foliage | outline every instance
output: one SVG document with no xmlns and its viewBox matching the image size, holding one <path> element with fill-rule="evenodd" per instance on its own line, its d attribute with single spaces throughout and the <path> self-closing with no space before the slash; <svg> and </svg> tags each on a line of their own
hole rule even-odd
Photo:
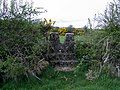
<svg viewBox="0 0 120 90">
<path fill-rule="evenodd" d="M 12 79 L 16 80 L 16 81 L 21 78 L 19 77 L 24 77 L 24 76 L 28 77 L 31 75 L 37 78 L 39 78 L 35 75 L 41 73 L 41 71 L 44 67 L 44 66 L 48 65 L 48 63 L 44 61 L 44 57 L 43 52 L 45 53 L 47 43 L 45 43 L 45 39 L 43 34 L 42 33 L 41 21 L 37 22 L 33 21 L 31 16 L 40 14 L 41 13 L 40 11 L 36 11 L 36 9 L 33 9 L 32 6 L 28 5 L 29 4 L 25 5 L 19 7 L 19 9 L 18 11 L 16 7 L 15 9 L 15 4 L 16 3 L 12 2 L 11 3 L 12 6 L 8 9 L 7 14 L 4 14 L 4 11 L 1 11 L 0 26 L 0 65 L 0 74 L 2 75 L 3 79 L 3 80 Z M 6 3 L 8 3 L 7 1 Z"/>
<path fill-rule="evenodd" d="M 76 55 L 80 62 L 79 63 L 77 67 L 77 72 L 80 72 L 81 70 L 84 71 L 85 69 L 85 72 L 88 71 L 87 77 L 89 77 L 88 74 L 89 76 L 91 72 L 92 76 L 90 77 L 93 79 L 94 77 L 94 79 L 103 73 L 107 72 L 105 73 L 109 74 L 107 70 L 109 70 L 109 65 L 107 66 L 102 66 L 103 62 L 102 58 L 106 52 L 106 43 L 104 41 L 107 37 L 104 36 L 106 35 L 105 31 L 90 31 L 92 32 L 91 34 L 87 34 L 87 37 L 86 35 L 84 36 L 86 39 L 85 41 L 84 38 L 78 39 L 76 40 L 78 40 L 76 44 Z M 104 47 L 103 45 L 104 42 Z M 101 70 L 102 68 L 102 72 Z M 81 40 L 82 39 L 84 40 Z M 104 69 L 105 68 L 107 69 Z"/>
<path fill-rule="evenodd" d="M 19 82 L 21 83 L 16 83 L 11 81 L 4 85 L 1 89 L 2 90 L 59 90 L 57 89 L 62 90 L 107 90 L 105 89 L 110 90 L 119 90 L 120 88 L 120 80 L 118 78 L 114 78 L 108 77 L 104 75 L 105 76 L 102 76 L 96 80 L 91 81 L 89 80 L 84 80 L 86 79 L 82 76 L 81 76 L 82 73 L 85 74 L 82 72 L 78 72 L 80 73 L 81 73 L 81 74 L 77 75 L 76 75 L 72 72 L 62 72 L 54 71 L 54 69 L 50 67 L 42 73 L 42 82 L 39 82 L 39 81 L 32 78 L 30 81 L 26 81 L 26 80 Z"/>
<path fill-rule="evenodd" d="M 53 27 L 51 31 L 52 32 L 58 32 L 59 28 L 60 27 Z"/>
<path fill-rule="evenodd" d="M 88 62 L 90 63 L 90 66 L 88 70 L 88 71 L 87 75 L 86 73 L 87 79 L 91 80 L 99 77 L 100 75 L 105 73 L 106 74 L 111 76 L 115 76 L 120 77 L 120 53 L 119 55 L 120 51 L 120 33 L 120 5 L 119 0 L 114 2 L 112 3 L 110 3 L 108 8 L 106 9 L 104 14 L 101 15 L 103 16 L 99 16 L 98 21 L 101 29 L 104 33 L 94 35 L 92 31 L 90 34 L 87 35 L 93 36 L 90 42 L 87 46 L 87 42 L 83 43 L 83 45 L 81 45 L 80 41 L 77 45 L 77 54 L 81 61 L 84 57 L 82 56 L 86 55 L 90 58 L 88 59 L 92 61 Z M 86 45 L 85 47 L 82 46 Z M 89 46 L 91 47 L 88 47 Z"/>
<path fill-rule="evenodd" d="M 47 43 L 49 39 L 49 36 L 52 29 L 53 31 L 53 26 L 55 23 L 55 21 L 53 21 L 50 19 L 48 20 L 44 18 L 44 21 L 40 23 L 42 24 L 40 25 L 41 27 L 41 33 L 42 33 L 46 40 Z"/>
<path fill-rule="evenodd" d="M 79 28 L 75 28 L 73 31 L 74 35 L 85 35 L 85 29 Z"/>
<path fill-rule="evenodd" d="M 38 79 L 38 80 L 42 80 L 36 75 L 39 75 L 44 68 L 48 66 L 48 62 L 46 60 L 45 62 L 46 54 L 49 48 L 48 45 L 49 35 L 52 30 L 53 30 L 53 26 L 55 22 L 50 19 L 51 20 L 44 19 L 44 21 L 38 21 L 36 22 L 33 17 L 43 12 L 35 10 L 31 5 L 25 5 L 18 7 L 15 6 L 15 0 L 10 0 L 12 1 L 11 6 L 10 8 L 6 7 L 7 4 L 4 1 L 4 4 L 3 9 L 0 9 L 0 42 L 0 75 L 2 78 L 2 80 L 15 79 L 13 80 L 17 81 L 25 76 L 29 78 L 31 75 Z M 57 81 L 52 84 L 50 84 L 50 87 L 42 86 L 47 88 L 44 89 L 52 88 L 56 85 L 60 87 L 61 83 L 61 82 L 66 84 L 64 85 L 67 86 L 67 83 L 71 85 L 72 84 L 77 80 L 82 80 L 77 77 L 84 75 L 83 74 L 87 73 L 86 76 L 88 80 L 94 80 L 94 79 L 99 77 L 104 74 L 111 75 L 119 77 L 120 75 L 120 38 L 120 1 L 118 0 L 118 2 L 114 2 L 109 4 L 109 8 L 106 9 L 104 15 L 103 13 L 100 17 L 98 21 L 102 29 L 97 31 L 92 31 L 92 26 L 89 19 L 89 21 L 91 33 L 85 35 L 86 31 L 80 29 L 76 29 L 71 26 L 70 26 L 66 28 L 56 28 L 55 31 L 59 30 L 58 31 L 60 35 L 65 35 L 66 32 L 74 32 L 76 36 L 75 35 L 76 41 L 76 55 L 79 62 L 78 66 L 77 66 L 73 76 L 69 77 L 65 76 L 64 74 L 59 77 L 61 78 L 57 78 L 55 77 L 59 76 L 59 72 L 54 72 L 54 71 L 49 75 L 51 71 L 46 73 L 46 75 L 48 74 L 47 83 L 51 83 L 52 82 L 48 82 L 51 77 L 54 82 L 54 78 Z M 89 87 L 88 81 L 84 80 L 83 81 L 84 85 L 81 81 L 77 81 L 77 84 L 84 86 L 88 85 L 88 89 Z M 99 83 L 97 83 L 98 85 L 94 84 L 96 85 L 95 89 L 98 89 Z M 83 35 L 85 37 L 83 38 L 78 38 Z M 70 89 L 74 86 L 71 86 L 66 89 Z M 110 83 L 108 79 L 109 84 L 111 83 L 111 79 L 110 78 Z M 89 84 L 93 82 L 89 81 Z M 87 29 L 86 26 L 85 29 Z M 118 87 L 115 88 L 118 89 Z M 62 82 L 65 81 L 67 82 Z M 102 89 L 104 88 L 103 86 Z"/>
<path fill-rule="evenodd" d="M 67 33 L 67 29 L 65 28 L 60 28 L 59 27 L 58 32 L 60 35 L 65 35 Z"/>
<path fill-rule="evenodd" d="M 71 32 L 75 34 L 73 35 L 81 35 L 79 36 L 84 35 L 85 35 L 85 30 L 81 28 L 74 28 L 70 31 L 69 31 L 67 27 L 63 27 L 65 28 L 55 28 L 54 32 L 55 30 L 57 32 L 62 36 L 63 36 L 67 33 L 70 33 Z"/>
</svg>

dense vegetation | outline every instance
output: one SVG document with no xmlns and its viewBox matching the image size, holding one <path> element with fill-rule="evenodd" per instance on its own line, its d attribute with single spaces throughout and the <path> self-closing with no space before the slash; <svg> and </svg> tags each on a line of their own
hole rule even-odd
<svg viewBox="0 0 120 90">
<path fill-rule="evenodd" d="M 119 90 L 120 88 L 120 82 L 118 78 L 115 78 L 117 79 L 111 77 L 105 76 L 105 75 L 101 77 L 98 79 L 90 81 L 91 80 L 86 80 L 84 75 L 85 74 L 80 71 L 79 74 L 74 72 L 64 72 L 54 71 L 54 69 L 50 67 L 47 68 L 49 69 L 47 69 L 43 72 L 41 76 L 42 76 L 42 77 L 41 81 L 35 80 L 37 79 L 32 78 L 28 81 L 29 80 L 25 80 L 18 83 L 12 82 L 14 81 L 10 82 L 9 82 L 2 87 L 3 90 Z"/>
<path fill-rule="evenodd" d="M 54 90 L 58 89 L 67 90 L 71 89 L 74 90 L 97 90 L 95 89 L 102 90 L 120 90 L 120 82 L 118 77 L 120 77 L 120 20 L 120 0 L 115 1 L 109 4 L 109 6 L 102 15 L 95 19 L 98 21 L 100 29 L 96 30 L 89 28 L 91 29 L 86 28 L 83 34 L 79 34 L 75 35 L 76 46 L 76 57 L 79 62 L 76 68 L 73 72 L 62 72 L 56 71 L 50 66 L 46 55 L 48 48 L 47 48 L 49 36 L 50 31 L 57 31 L 61 32 L 60 28 L 53 28 L 52 26 L 55 22 L 44 20 L 45 21 L 35 20 L 34 16 L 44 13 L 33 8 L 31 4 L 20 5 L 16 6 L 15 0 L 11 0 L 10 7 L 6 6 L 8 2 L 2 1 L 4 2 L 0 3 L 0 83 L 1 89 L 6 90 L 26 90 L 30 89 L 35 90 Z M 63 30 L 62 35 L 66 32 L 72 32 L 69 27 Z M 61 41 L 64 42 L 64 36 L 61 36 Z M 75 34 L 80 29 L 73 31 Z"/>
<path fill-rule="evenodd" d="M 5 12 L 6 6 L 3 7 L 3 12 L 1 9 L 0 26 L 0 37 L 1 35 L 0 42 L 0 71 L 1 81 L 5 81 L 9 79 L 12 79 L 16 81 L 24 77 L 28 77 L 28 79 L 30 75 L 37 77 L 36 74 L 40 73 L 43 68 L 48 64 L 45 60 L 44 62 L 43 52 L 45 52 L 46 45 L 45 41 L 44 32 L 45 26 L 43 22 L 39 21 L 35 22 L 33 18 L 32 20 L 32 16 L 35 15 L 42 13 L 42 12 L 32 8 L 32 6 L 28 4 L 21 6 L 16 7 L 16 5 L 14 2 L 14 0 L 11 1 L 11 6 L 9 9 L 7 8 L 9 11 Z M 8 2 L 3 2 L 3 4 L 7 3 Z M 20 9 L 17 9 L 18 8 Z"/>
</svg>

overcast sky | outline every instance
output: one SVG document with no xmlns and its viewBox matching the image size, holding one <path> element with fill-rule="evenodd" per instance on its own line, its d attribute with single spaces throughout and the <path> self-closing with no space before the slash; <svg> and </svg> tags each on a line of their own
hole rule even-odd
<svg viewBox="0 0 120 90">
<path fill-rule="evenodd" d="M 41 15 L 42 18 L 46 18 L 51 19 L 56 21 L 56 22 L 55 26 L 59 26 L 64 27 L 64 26 L 73 25 L 75 27 L 82 27 L 86 25 L 88 21 L 88 18 L 92 18 L 91 19 L 96 15 L 94 14 L 102 13 L 105 9 L 109 2 L 113 0 L 31 0 L 34 2 L 34 6 L 39 7 L 44 7 L 48 12 L 45 13 Z"/>
</svg>

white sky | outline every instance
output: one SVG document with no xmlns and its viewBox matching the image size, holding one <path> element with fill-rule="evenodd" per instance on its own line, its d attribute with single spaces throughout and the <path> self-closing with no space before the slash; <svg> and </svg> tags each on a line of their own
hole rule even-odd
<svg viewBox="0 0 120 90">
<path fill-rule="evenodd" d="M 75 27 L 82 27 L 86 25 L 88 21 L 88 18 L 92 18 L 91 19 L 96 15 L 94 14 L 102 13 L 105 9 L 107 4 L 108 6 L 108 2 L 113 1 L 111 0 L 31 0 L 34 2 L 34 6 L 39 7 L 44 7 L 48 12 L 41 15 L 42 18 L 46 18 L 51 19 L 56 21 L 55 27 L 56 26 L 60 26 L 62 27 L 72 25 Z"/>
</svg>

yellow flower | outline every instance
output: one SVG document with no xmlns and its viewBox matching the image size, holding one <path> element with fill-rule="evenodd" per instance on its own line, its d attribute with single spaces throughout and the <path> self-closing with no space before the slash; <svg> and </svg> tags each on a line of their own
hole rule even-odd
<svg viewBox="0 0 120 90">
<path fill-rule="evenodd" d="M 58 32 L 60 35 L 65 35 L 67 31 L 67 29 L 65 28 L 60 28 L 59 27 Z"/>
</svg>

